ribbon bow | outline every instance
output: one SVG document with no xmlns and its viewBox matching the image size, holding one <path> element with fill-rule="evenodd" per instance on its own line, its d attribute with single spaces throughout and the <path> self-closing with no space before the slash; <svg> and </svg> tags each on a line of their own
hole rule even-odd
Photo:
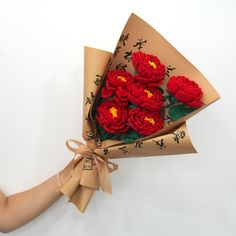
<svg viewBox="0 0 236 236">
<path fill-rule="evenodd" d="M 99 156 L 91 150 L 88 146 L 84 144 L 79 141 L 72 139 L 68 139 L 66 143 L 67 148 L 75 154 L 74 157 L 75 162 L 70 174 L 65 182 L 62 186 L 60 190 L 62 193 L 69 197 L 69 201 L 75 204 L 81 212 L 84 212 L 95 190 L 99 190 L 100 186 L 104 192 L 112 194 L 112 188 L 109 173 L 114 171 L 118 169 L 118 165 L 109 161 L 103 157 Z M 74 148 L 68 142 L 72 142 L 78 146 Z M 77 159 L 76 156 L 79 154 L 80 155 Z"/>
</svg>

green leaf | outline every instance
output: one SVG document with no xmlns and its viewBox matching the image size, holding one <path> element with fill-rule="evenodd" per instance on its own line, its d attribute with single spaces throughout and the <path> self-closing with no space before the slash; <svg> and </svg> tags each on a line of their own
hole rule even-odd
<svg viewBox="0 0 236 236">
<path fill-rule="evenodd" d="M 128 143 L 133 141 L 143 136 L 138 133 L 130 128 L 127 132 L 119 134 L 114 134 L 109 132 L 105 130 L 98 124 L 97 126 L 99 133 L 100 140 L 102 143 L 102 141 L 110 139 L 115 140 L 122 140 L 124 142 Z"/>
<path fill-rule="evenodd" d="M 97 125 L 98 130 L 100 135 L 100 140 L 101 142 L 105 140 L 111 139 L 114 140 L 119 139 L 119 135 L 118 134 L 114 134 L 109 132 L 105 130 L 99 125 Z"/>
<path fill-rule="evenodd" d="M 136 108 L 138 106 L 134 104 L 130 104 L 129 107 L 132 108 Z"/>
<path fill-rule="evenodd" d="M 174 121 L 178 120 L 184 116 L 190 113 L 196 109 L 189 107 L 185 106 L 187 105 L 181 104 L 180 105 L 172 106 L 169 107 L 169 115 L 172 121 Z"/>
<path fill-rule="evenodd" d="M 133 141 L 143 136 L 141 135 L 135 131 L 130 129 L 129 129 L 124 135 L 121 139 L 122 141 L 128 143 Z"/>
<path fill-rule="evenodd" d="M 177 101 L 175 97 L 170 94 L 168 96 L 170 104 L 174 104 L 178 102 Z"/>
</svg>

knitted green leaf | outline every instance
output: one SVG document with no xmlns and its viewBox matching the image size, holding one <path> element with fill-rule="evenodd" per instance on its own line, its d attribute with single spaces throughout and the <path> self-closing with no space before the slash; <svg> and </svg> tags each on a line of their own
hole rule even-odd
<svg viewBox="0 0 236 236">
<path fill-rule="evenodd" d="M 174 104 L 178 102 L 177 101 L 175 97 L 170 94 L 168 95 L 170 96 L 168 96 L 170 104 Z"/>
<path fill-rule="evenodd" d="M 129 107 L 132 108 L 136 108 L 138 106 L 134 104 L 130 104 Z"/>
<path fill-rule="evenodd" d="M 187 105 L 181 104 L 180 105 L 172 106 L 169 107 L 169 115 L 172 121 L 174 121 L 178 120 L 184 116 L 192 112 L 193 110 L 194 112 L 194 108 L 189 107 L 185 106 Z"/>
<path fill-rule="evenodd" d="M 101 142 L 105 140 L 111 139 L 114 140 L 119 139 L 119 135 L 117 134 L 110 133 L 102 128 L 100 125 L 97 125 L 99 132 L 100 136 L 100 140 Z"/>
<path fill-rule="evenodd" d="M 121 139 L 122 141 L 128 143 L 133 141 L 143 136 L 141 135 L 135 131 L 130 129 L 129 129 Z"/>
<path fill-rule="evenodd" d="M 99 133 L 100 140 L 102 143 L 102 141 L 110 139 L 115 140 L 122 140 L 124 142 L 128 143 L 133 141 L 143 136 L 133 130 L 129 129 L 127 132 L 119 134 L 114 134 L 110 133 L 105 130 L 99 125 L 97 125 L 97 126 Z"/>
</svg>

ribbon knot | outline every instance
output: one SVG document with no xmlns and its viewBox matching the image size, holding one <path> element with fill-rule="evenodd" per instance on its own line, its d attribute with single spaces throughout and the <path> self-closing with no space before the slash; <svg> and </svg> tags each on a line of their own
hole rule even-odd
<svg viewBox="0 0 236 236">
<path fill-rule="evenodd" d="M 118 169 L 118 165 L 109 161 L 105 158 L 96 154 L 86 145 L 77 140 L 73 139 L 68 139 L 66 143 L 67 148 L 74 153 L 74 158 L 75 162 L 73 166 L 70 174 L 65 182 L 61 188 L 60 191 L 69 197 L 69 202 L 74 202 L 80 211 L 84 212 L 95 190 L 99 190 L 100 186 L 104 192 L 112 194 L 112 187 L 109 173 L 114 171 Z M 70 142 L 75 143 L 76 147 L 71 146 Z M 79 155 L 79 157 L 76 156 Z"/>
</svg>

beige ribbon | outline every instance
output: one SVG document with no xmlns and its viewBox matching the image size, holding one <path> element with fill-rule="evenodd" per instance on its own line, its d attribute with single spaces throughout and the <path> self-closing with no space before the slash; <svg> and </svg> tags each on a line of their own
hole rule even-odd
<svg viewBox="0 0 236 236">
<path fill-rule="evenodd" d="M 62 186 L 60 190 L 64 194 L 69 197 L 69 202 L 73 203 L 78 207 L 81 212 L 84 212 L 95 190 L 99 190 L 100 186 L 104 192 L 112 194 L 112 187 L 109 173 L 114 171 L 118 169 L 118 165 L 109 161 L 103 157 L 99 156 L 92 151 L 88 146 L 84 144 L 79 141 L 72 139 L 68 139 L 66 143 L 67 148 L 75 154 L 74 157 L 75 162 L 72 169 L 70 174 L 65 182 Z M 72 147 L 69 142 L 73 142 L 77 147 Z M 79 154 L 80 155 L 77 159 L 76 156 Z"/>
</svg>

